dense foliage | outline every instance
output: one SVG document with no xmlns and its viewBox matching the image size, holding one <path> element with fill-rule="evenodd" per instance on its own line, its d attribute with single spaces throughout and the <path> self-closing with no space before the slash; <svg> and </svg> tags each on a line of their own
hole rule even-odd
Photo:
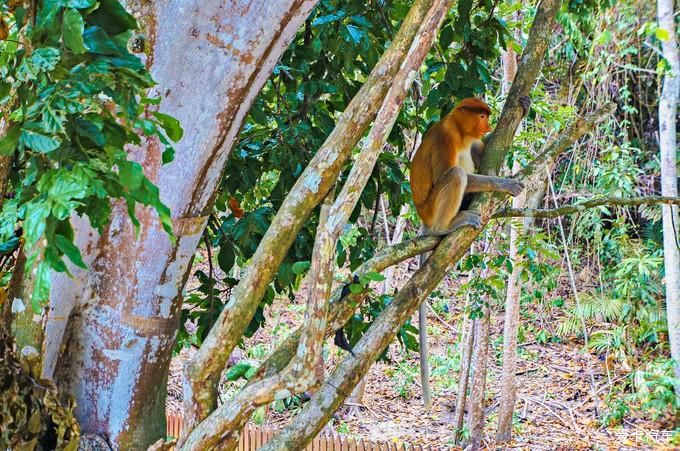
<svg viewBox="0 0 680 451">
<path fill-rule="evenodd" d="M 85 268 L 79 249 L 73 243 L 74 234 L 70 221 L 72 214 L 86 216 L 93 227 L 100 230 L 107 225 L 112 206 L 110 199 L 122 199 L 135 225 L 135 205 L 140 204 L 155 208 L 166 231 L 172 233 L 169 210 L 160 201 L 158 188 L 147 179 L 140 164 L 129 159 L 130 145 L 139 144 L 143 136 L 155 136 L 165 145 L 164 162 L 170 161 L 174 154 L 169 140 L 180 140 L 182 131 L 175 119 L 157 112 L 145 113 L 145 105 L 158 103 L 159 99 L 147 99 L 144 94 L 154 83 L 139 57 L 130 52 L 128 45 L 143 45 L 142 39 L 130 41 L 138 23 L 116 0 L 84 0 L 48 1 L 38 3 L 37 13 L 26 9 L 22 2 L 4 2 L 0 7 L 0 20 L 7 38 L 0 43 L 0 106 L 7 129 L 0 142 L 0 157 L 12 157 L 12 170 L 8 189 L 9 199 L 4 202 L 0 218 L 0 247 L 5 254 L 18 245 L 19 235 L 25 240 L 24 249 L 28 256 L 27 270 L 36 269 L 35 284 L 32 291 L 34 310 L 49 296 L 49 271 L 68 272 L 64 254 L 76 266 Z"/>
<path fill-rule="evenodd" d="M 157 139 L 164 147 L 162 164 L 173 160 L 172 142 L 183 137 L 178 121 L 153 110 L 160 100 L 145 97 L 154 82 L 137 53 L 144 54 L 144 37 L 136 34 L 137 22 L 116 0 L 38 0 L 36 13 L 17 0 L 0 3 L 0 157 L 12 162 L 0 216 L 0 284 L 5 286 L 13 271 L 34 271 L 33 306 L 37 312 L 49 294 L 49 271 L 69 272 L 69 264 L 85 268 L 70 220 L 75 215 L 87 217 L 93 228 L 103 230 L 115 205 L 124 207 L 135 225 L 135 208 L 154 208 L 167 232 L 172 234 L 169 210 L 160 201 L 159 192 L 131 155 L 143 139 Z M 384 51 L 408 10 L 406 0 L 361 2 L 321 0 L 288 48 L 255 101 L 232 154 L 203 237 L 204 247 L 195 255 L 194 288 L 185 295 L 178 346 L 201 345 L 287 194 Z M 677 424 L 678 399 L 674 394 L 663 299 L 663 263 L 659 208 L 600 207 L 565 219 L 540 221 L 520 240 L 522 293 L 521 340 L 541 343 L 575 341 L 602 359 L 608 372 L 620 374 L 606 398 L 607 410 L 600 419 L 606 424 L 621 422 L 628 415 L 646 411 L 665 425 Z M 573 0 L 564 3 L 543 75 L 533 92 L 533 106 L 505 166 L 525 162 L 577 114 L 614 99 L 618 107 L 615 116 L 596 134 L 561 157 L 552 168 L 544 196 L 547 206 L 602 195 L 634 196 L 659 193 L 656 109 L 660 78 L 666 69 L 656 50 L 665 33 L 655 27 L 652 3 Z M 449 13 L 345 231 L 337 246 L 337 281 L 354 293 L 367 292 L 370 298 L 344 327 L 351 345 L 357 342 L 368 326 L 392 300 L 389 290 L 376 290 L 377 273 L 354 279 L 350 273 L 387 242 L 397 220 L 406 220 L 406 235 L 415 236 L 419 224 L 409 203 L 408 164 L 420 136 L 460 98 L 483 95 L 496 112 L 502 103 L 499 57 L 503 48 L 521 49 L 535 6 L 519 2 L 461 0 Z M 450 274 L 453 281 L 461 272 L 469 276 L 457 284 L 469 318 L 481 318 L 486 308 L 500 309 L 512 264 L 506 256 L 507 221 L 484 232 L 479 247 Z M 251 338 L 266 321 L 266 306 L 281 298 L 293 304 L 303 291 L 302 280 L 309 269 L 318 213 L 308 220 L 289 251 L 245 335 Z M 417 349 L 416 327 L 406 322 L 398 336 L 407 351 Z M 228 374 L 229 380 L 252 376 L 256 369 L 249 362 L 236 365 Z M 25 267 L 11 267 L 21 245 L 28 258 Z M 449 300 L 436 307 L 442 315 L 448 312 Z M 579 280 L 574 292 L 568 278 Z M 450 374 L 435 366 L 433 374 Z M 574 266 L 569 275 L 566 259 Z"/>
</svg>

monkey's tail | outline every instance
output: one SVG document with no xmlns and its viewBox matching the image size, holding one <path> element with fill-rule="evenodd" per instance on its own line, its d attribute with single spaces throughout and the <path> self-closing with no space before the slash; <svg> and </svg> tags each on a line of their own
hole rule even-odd
<svg viewBox="0 0 680 451">
<path fill-rule="evenodd" d="M 419 348 L 421 379 L 421 383 L 424 407 L 428 410 L 432 407 L 432 394 L 430 386 L 430 371 L 429 364 L 427 360 L 428 353 L 427 332 L 427 321 L 426 319 L 428 307 L 427 297 L 419 307 Z M 424 252 L 419 255 L 419 268 L 422 268 L 430 254 L 429 252 Z M 430 232 L 429 228 L 423 224 L 420 229 L 418 235 L 421 236 L 429 234 Z"/>
</svg>

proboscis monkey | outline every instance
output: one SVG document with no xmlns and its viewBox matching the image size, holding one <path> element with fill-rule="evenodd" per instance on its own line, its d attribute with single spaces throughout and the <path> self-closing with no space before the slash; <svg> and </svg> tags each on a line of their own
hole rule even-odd
<svg viewBox="0 0 680 451">
<path fill-rule="evenodd" d="M 492 192 L 503 192 L 515 196 L 523 190 L 524 186 L 521 182 L 511 179 L 476 174 L 484 146 L 481 138 L 490 131 L 489 118 L 491 111 L 486 103 L 476 98 L 465 98 L 454 109 L 428 130 L 411 163 L 410 174 L 411 189 L 417 212 L 424 225 L 424 234 L 446 235 L 460 226 L 467 225 L 477 228 L 481 228 L 481 220 L 478 213 L 471 211 L 460 211 L 465 193 Z M 527 97 L 521 97 L 520 102 L 526 115 L 531 100 Z"/>
</svg>

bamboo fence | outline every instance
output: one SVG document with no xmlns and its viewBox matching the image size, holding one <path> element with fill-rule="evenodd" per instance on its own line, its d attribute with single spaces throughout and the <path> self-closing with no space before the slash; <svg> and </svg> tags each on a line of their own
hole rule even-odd
<svg viewBox="0 0 680 451">
<path fill-rule="evenodd" d="M 449 451 L 449 447 L 436 447 L 412 445 L 387 441 L 373 441 L 342 436 L 338 434 L 322 434 L 316 436 L 312 443 L 306 447 L 304 451 Z M 276 430 L 258 426 L 248 423 L 244 429 L 239 442 L 239 451 L 253 451 L 258 449 L 275 435 Z M 181 431 L 182 423 L 182 416 L 167 415 L 167 436 L 178 437 Z"/>
</svg>

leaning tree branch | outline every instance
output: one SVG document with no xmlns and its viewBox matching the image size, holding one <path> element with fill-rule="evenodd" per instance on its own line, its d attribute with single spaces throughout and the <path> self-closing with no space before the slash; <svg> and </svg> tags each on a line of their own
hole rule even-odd
<svg viewBox="0 0 680 451">
<path fill-rule="evenodd" d="M 421 268 L 417 271 L 375 321 L 354 348 L 354 353 L 347 355 L 306 406 L 288 426 L 262 448 L 268 450 L 298 449 L 300 445 L 309 442 L 320 431 L 343 401 L 366 373 L 375 360 L 389 343 L 402 325 L 415 311 L 446 274 L 451 265 L 463 256 L 480 231 L 467 227 L 457 230 L 444 238 Z M 540 70 L 549 38 L 555 23 L 555 18 L 561 2 L 557 0 L 543 0 L 538 7 L 518 74 L 508 99 L 509 105 L 517 105 L 519 97 L 528 94 Z M 514 106 L 505 108 L 499 122 L 507 125 L 512 130 L 499 130 L 487 145 L 487 160 L 502 162 L 521 118 L 521 111 L 511 111 Z M 485 224 L 494 212 L 499 208 L 499 201 L 494 197 L 484 196 L 476 203 Z M 519 118 L 510 120 L 503 117 L 509 114 L 513 116 L 520 114 Z"/>
<path fill-rule="evenodd" d="M 216 409 L 190 433 L 182 447 L 187 450 L 222 449 L 237 449 L 241 430 L 256 408 L 309 389 L 318 383 L 313 368 L 321 353 L 326 326 L 327 310 L 332 280 L 332 268 L 335 243 L 329 224 L 329 214 L 332 202 L 332 193 L 329 193 L 321 208 L 320 218 L 316 236 L 311 267 L 308 277 L 310 284 L 301 334 L 295 356 L 281 373 L 277 373 L 245 387 L 226 403 Z"/>
<path fill-rule="evenodd" d="M 492 218 L 525 217 L 542 218 L 555 218 L 574 213 L 585 211 L 585 210 L 602 206 L 632 206 L 658 204 L 680 205 L 680 198 L 676 197 L 650 196 L 632 198 L 614 197 L 603 197 L 568 205 L 553 209 L 513 208 L 505 208 L 498 211 L 492 215 Z"/>
<path fill-rule="evenodd" d="M 198 425 L 188 438 L 183 449 L 207 449 L 219 446 L 223 449 L 232 449 L 237 445 L 239 432 L 254 409 L 271 401 L 311 388 L 316 381 L 313 368 L 320 356 L 325 336 L 328 306 L 334 257 L 335 244 L 356 205 L 391 130 L 412 83 L 428 52 L 452 0 L 435 0 L 429 5 L 416 3 L 424 12 L 410 46 L 401 63 L 383 100 L 365 144 L 350 173 L 337 199 L 332 205 L 328 201 L 322 209 L 322 218 L 318 226 L 309 279 L 310 287 L 305 315 L 295 356 L 280 374 L 276 373 L 246 387 L 226 405 L 217 409 L 203 422 Z M 408 15 L 419 17 L 417 12 Z"/>
<path fill-rule="evenodd" d="M 190 431 L 217 407 L 217 388 L 221 373 L 232 350 L 237 344 L 255 312 L 260 301 L 297 234 L 312 211 L 328 193 L 351 154 L 352 150 L 375 115 L 407 54 L 418 37 L 420 26 L 435 0 L 420 0 L 413 5 L 389 48 L 384 53 L 357 94 L 340 117 L 336 126 L 309 164 L 287 196 L 250 261 L 247 271 L 232 292 L 230 299 L 197 353 L 184 369 L 184 400 L 185 412 L 183 436 Z"/>
<path fill-rule="evenodd" d="M 433 250 L 442 238 L 437 236 L 422 236 L 383 248 L 373 258 L 363 263 L 353 274 L 360 277 L 370 273 L 377 273 L 423 253 Z M 350 292 L 343 297 L 342 292 L 342 287 L 338 287 L 331 295 L 328 323 L 326 329 L 325 338 L 329 337 L 338 329 L 344 326 L 351 317 L 357 306 L 362 304 L 369 295 L 364 292 L 355 294 Z M 261 379 L 272 375 L 283 369 L 294 356 L 301 333 L 301 328 L 298 328 L 281 343 L 277 348 L 260 366 L 257 373 L 248 383 L 253 383 Z"/>
</svg>

